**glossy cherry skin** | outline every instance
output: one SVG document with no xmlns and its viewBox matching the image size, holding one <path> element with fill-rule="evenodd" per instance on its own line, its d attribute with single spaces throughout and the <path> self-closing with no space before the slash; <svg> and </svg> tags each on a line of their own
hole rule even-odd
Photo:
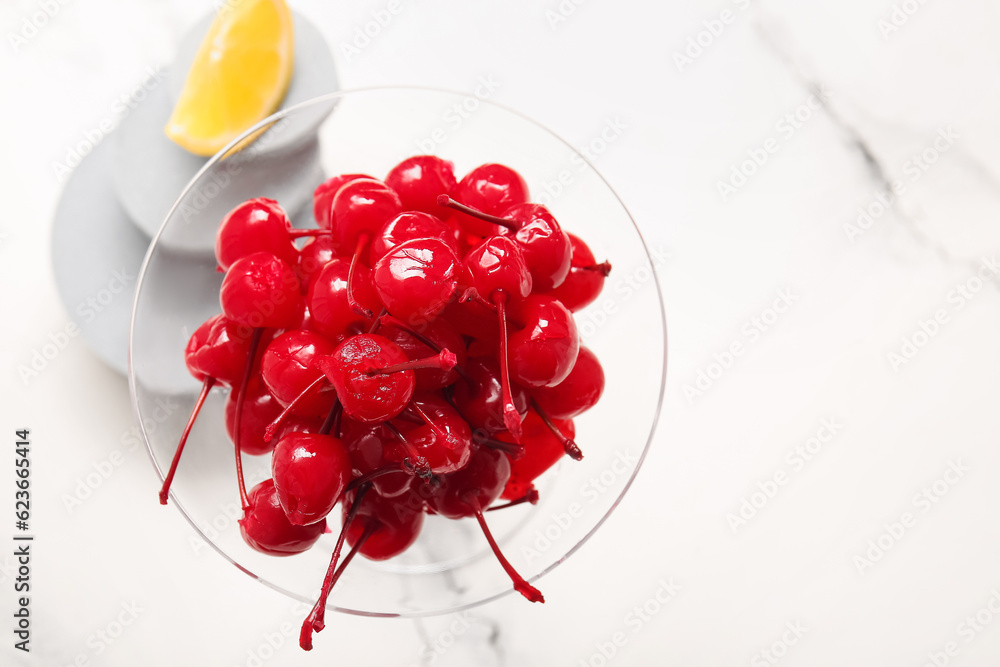
<svg viewBox="0 0 1000 667">
<path fill-rule="evenodd" d="M 503 165 L 497 164 L 484 164 L 472 170 L 456 185 L 452 195 L 454 199 L 483 213 L 500 216 L 513 205 L 526 203 L 529 199 L 528 188 L 522 177 L 515 171 Z M 466 230 L 480 236 L 489 236 L 498 233 L 498 226 L 457 211 L 452 211 L 449 217 Z"/>
<path fill-rule="evenodd" d="M 334 258 L 316 276 L 307 296 L 307 303 L 312 319 L 311 328 L 333 340 L 341 337 L 351 329 L 352 324 L 366 330 L 372 321 L 355 312 L 348 303 L 347 290 L 350 262 L 342 258 Z M 354 296 L 360 304 L 375 313 L 379 312 L 382 306 L 371 280 L 371 273 L 367 267 L 360 265 L 355 270 L 353 289 Z"/>
<path fill-rule="evenodd" d="M 313 207 L 314 217 L 319 227 L 325 229 L 333 229 L 331 214 L 333 199 L 344 184 L 360 178 L 370 179 L 374 178 L 364 174 L 345 174 L 331 177 L 315 189 L 313 195 Z"/>
<path fill-rule="evenodd" d="M 433 425 L 422 423 L 412 428 L 403 429 L 404 434 L 420 455 L 425 458 L 432 472 L 436 474 L 450 473 L 460 469 L 468 463 L 472 452 L 471 428 L 459 413 L 439 395 L 428 393 L 414 397 L 407 412 L 412 414 L 412 406 L 416 405 L 431 421 Z"/>
<path fill-rule="evenodd" d="M 410 327 L 422 336 L 435 344 L 435 348 L 430 347 L 408 332 L 385 323 L 378 329 L 378 333 L 397 344 L 410 359 L 419 359 L 431 356 L 446 348 L 456 355 L 456 367 L 464 366 L 467 358 L 465 342 L 457 330 L 445 320 L 439 317 L 421 326 Z M 416 390 L 421 391 L 430 391 L 440 389 L 452 384 L 458 379 L 459 373 L 455 368 L 448 370 L 429 368 L 415 369 Z"/>
<path fill-rule="evenodd" d="M 277 442 L 273 439 L 266 443 L 264 439 L 264 431 L 282 412 L 283 407 L 270 393 L 258 374 L 254 374 L 247 385 L 242 414 L 240 434 L 240 451 L 247 454 L 260 455 L 270 453 Z M 226 400 L 225 411 L 226 429 L 230 439 L 233 440 L 238 391 L 232 391 Z"/>
<path fill-rule="evenodd" d="M 384 498 L 373 490 L 369 490 L 363 497 L 356 516 L 346 533 L 346 543 L 351 546 L 357 543 L 368 526 L 374 526 L 374 531 L 360 548 L 359 553 L 369 559 L 379 561 L 389 559 L 403 552 L 416 541 L 424 520 L 424 513 L 413 509 L 395 499 Z M 343 505 L 345 518 L 355 494 L 353 491 L 346 493 Z"/>
<path fill-rule="evenodd" d="M 550 386 L 562 382 L 570 373 L 576 361 L 579 349 L 579 337 L 572 313 L 556 299 L 543 295 L 532 295 L 516 308 L 516 316 L 524 326 L 509 336 L 509 363 L 512 377 L 523 386 L 530 387 Z"/>
<path fill-rule="evenodd" d="M 417 327 L 434 319 L 453 299 L 457 290 L 456 276 L 460 265 L 459 259 L 447 244 L 438 239 L 426 238 L 407 241 L 395 247 L 378 261 L 373 270 L 372 280 L 379 297 L 389 313 L 411 326 Z"/>
<path fill-rule="evenodd" d="M 503 217 L 519 221 L 520 228 L 512 235 L 521 249 L 532 278 L 532 289 L 537 292 L 545 292 L 561 284 L 566 278 L 571 268 L 572 250 L 570 238 L 547 209 L 539 204 L 528 203 L 515 205 L 504 212 Z"/>
<path fill-rule="evenodd" d="M 580 346 L 576 362 L 569 374 L 563 381 L 553 386 L 536 387 L 530 390 L 531 395 L 542 409 L 551 417 L 559 419 L 571 419 L 588 410 L 598 402 L 604 390 L 605 378 L 603 370 L 595 354 L 586 347 Z"/>
<path fill-rule="evenodd" d="M 231 322 L 253 327 L 289 328 L 301 322 L 304 303 L 300 291 L 298 279 L 290 265 L 269 252 L 255 252 L 236 260 L 229 268 L 224 278 L 220 292 L 220 300 L 223 312 Z"/>
<path fill-rule="evenodd" d="M 287 263 L 295 264 L 297 251 L 289 234 L 291 223 L 286 213 L 275 200 L 264 198 L 255 198 L 239 204 L 224 217 L 216 234 L 215 251 L 216 259 L 221 269 L 228 270 L 235 261 L 247 255 L 261 251 L 272 253 Z"/>
<path fill-rule="evenodd" d="M 391 250 L 402 243 L 416 239 L 435 238 L 445 242 L 457 255 L 458 247 L 455 231 L 437 217 L 430 214 L 418 211 L 405 211 L 386 223 L 379 231 L 372 241 L 369 256 L 372 267 L 380 259 Z"/>
<path fill-rule="evenodd" d="M 567 233 L 570 239 L 572 250 L 571 268 L 564 281 L 558 286 L 548 292 L 549 295 L 558 299 L 572 312 L 577 312 L 596 300 L 602 291 L 606 276 L 604 272 L 590 268 L 596 265 L 595 258 L 588 246 L 577 236 Z"/>
<path fill-rule="evenodd" d="M 191 337 L 185 350 L 185 362 L 189 371 L 197 380 L 202 381 L 207 377 L 213 378 L 218 382 L 231 387 L 236 385 L 242 381 L 251 340 L 249 336 L 244 335 L 249 329 L 231 323 L 221 313 L 210 318 L 200 326 Z"/>
<path fill-rule="evenodd" d="M 272 457 L 272 478 L 279 502 L 291 524 L 296 525 L 308 525 L 324 519 L 333 508 L 351 479 L 352 469 L 351 461 L 344 443 L 333 436 L 303 433 L 292 433 L 282 438 L 275 447 Z"/>
<path fill-rule="evenodd" d="M 346 252 L 353 252 L 361 235 L 365 235 L 370 239 L 374 238 L 385 223 L 401 213 L 402 207 L 399 198 L 393 190 L 383 182 L 373 179 L 357 179 L 344 184 L 334 197 L 332 205 L 332 217 L 334 221 L 334 235 L 337 241 Z"/>
<path fill-rule="evenodd" d="M 248 495 L 250 504 L 239 523 L 242 536 L 246 543 L 258 551 L 275 556 L 288 556 L 304 552 L 313 546 L 326 529 L 326 521 L 322 520 L 307 526 L 297 526 L 289 522 L 279 502 L 273 481 L 269 479 L 256 485 Z"/>
<path fill-rule="evenodd" d="M 385 421 L 399 414 L 406 406 L 412 396 L 415 386 L 413 371 L 407 370 L 386 374 L 368 375 L 369 371 L 380 369 L 409 361 L 404 352 L 390 340 L 374 334 L 363 334 L 348 338 L 338 346 L 333 355 L 318 358 L 316 364 L 333 384 L 342 405 L 345 414 L 359 422 L 374 423 Z"/>
<path fill-rule="evenodd" d="M 297 263 L 294 268 L 300 281 L 302 294 L 307 294 L 316 277 L 325 266 L 339 254 L 331 234 L 309 238 L 299 252 Z"/>
<path fill-rule="evenodd" d="M 503 415 L 503 402 L 499 363 L 495 357 L 479 357 L 470 359 L 464 366 L 467 378 L 461 378 L 455 385 L 453 400 L 457 408 L 473 429 L 488 434 L 494 434 L 506 430 Z M 522 418 L 528 413 L 528 396 L 523 388 L 512 381 L 510 389 L 514 405 Z"/>
<path fill-rule="evenodd" d="M 404 210 L 425 212 L 443 218 L 450 214 L 449 210 L 437 204 L 437 197 L 442 194 L 451 194 L 457 184 L 453 163 L 431 154 L 407 158 L 393 168 L 384 181 L 398 193 Z"/>
<path fill-rule="evenodd" d="M 344 423 L 343 436 L 352 464 L 355 478 L 389 466 L 399 467 L 400 471 L 375 477 L 371 482 L 374 490 L 382 496 L 389 498 L 400 496 L 409 489 L 412 476 L 404 472 L 399 462 L 405 457 L 405 452 L 400 451 L 400 443 L 396 436 L 384 423 L 364 424 L 345 418 Z"/>
<path fill-rule="evenodd" d="M 467 465 L 458 471 L 439 477 L 439 484 L 427 501 L 428 506 L 437 513 L 447 518 L 456 519 L 473 516 L 476 510 L 484 510 L 500 496 L 510 476 L 510 462 L 505 454 L 487 447 L 475 445 Z"/>
<path fill-rule="evenodd" d="M 281 334 L 269 344 L 261 360 L 261 377 L 272 395 L 286 408 L 319 378 L 324 374 L 313 365 L 318 355 L 331 355 L 337 346 L 321 335 L 311 331 L 293 330 Z M 326 415 L 332 407 L 336 393 L 328 386 L 312 390 L 297 403 L 293 411 L 297 414 L 319 416 Z"/>
<path fill-rule="evenodd" d="M 561 442 L 552 432 L 535 411 L 531 410 L 523 423 L 523 433 L 522 437 L 523 455 L 510 461 L 511 473 L 502 494 L 505 499 L 514 500 L 524 496 L 533 486 L 533 481 L 563 457 L 565 451 Z M 574 423 L 570 420 L 553 419 L 555 424 L 566 437 L 574 438 L 576 433 Z M 513 442 L 513 438 L 506 434 L 499 434 L 497 438 L 506 442 Z"/>
<path fill-rule="evenodd" d="M 532 288 L 532 279 L 522 252 L 518 245 L 508 237 L 494 236 L 486 239 L 467 254 L 464 264 L 471 278 L 472 285 L 483 299 L 491 301 L 498 290 L 506 294 L 508 299 L 515 301 L 528 296 Z"/>
</svg>

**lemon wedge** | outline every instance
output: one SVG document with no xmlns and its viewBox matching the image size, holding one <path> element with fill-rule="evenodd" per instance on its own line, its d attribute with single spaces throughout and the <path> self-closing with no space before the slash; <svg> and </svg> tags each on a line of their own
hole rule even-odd
<svg viewBox="0 0 1000 667">
<path fill-rule="evenodd" d="M 219 12 L 198 50 L 180 96 L 165 129 L 166 135 L 181 147 L 199 156 L 211 156 L 244 131 L 278 109 L 288 90 L 294 67 L 294 33 L 292 15 L 285 0 L 228 0 Z"/>
</svg>

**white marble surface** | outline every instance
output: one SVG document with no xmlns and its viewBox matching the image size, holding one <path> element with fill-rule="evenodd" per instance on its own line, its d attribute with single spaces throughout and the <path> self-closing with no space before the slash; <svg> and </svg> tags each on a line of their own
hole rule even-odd
<svg viewBox="0 0 1000 667">
<path fill-rule="evenodd" d="M 154 504 L 155 475 L 135 439 L 126 383 L 74 337 L 39 375 L 24 383 L 15 370 L 70 321 L 56 293 L 48 257 L 50 222 L 61 184 L 53 167 L 153 66 L 170 61 L 179 36 L 205 9 L 202 1 L 49 0 L 59 11 L 15 51 L 10 38 L 46 1 L 10 0 L 0 8 L 0 76 L 6 92 L 0 110 L 1 273 L 6 317 L 0 340 L 3 443 L 23 424 L 33 429 L 35 474 L 34 653 L 14 652 L 8 630 L 0 646 L 2 665 L 249 665 L 262 664 L 451 665 L 988 665 L 1000 658 L 1000 535 L 992 513 L 1000 500 L 998 435 L 1000 296 L 993 260 L 1000 250 L 999 9 L 987 0 L 796 2 L 791 0 L 459 2 L 399 0 L 390 22 L 355 53 L 345 54 L 360 27 L 391 5 L 381 0 L 350 3 L 291 0 L 294 7 L 318 23 L 336 50 L 345 87 L 405 83 L 472 91 L 483 76 L 500 82 L 493 99 L 529 114 L 578 146 L 594 145 L 594 162 L 626 202 L 651 246 L 670 256 L 660 274 L 670 329 L 668 385 L 663 421 L 645 467 L 615 515 L 584 548 L 542 581 L 548 603 L 531 606 L 512 596 L 461 618 L 417 622 L 336 616 L 310 656 L 293 646 L 300 611 L 205 549 L 195 549 L 183 518 Z M 81 505 L 68 511 L 64 500 L 95 467 L 113 470 Z M 0 556 L 0 614 L 8 618 L 14 602 L 10 555 Z M 723 199 L 718 186 L 755 155 L 760 166 Z M 6 527 L 13 476 L 9 452 L 1 466 Z M 680 67 L 676 56 L 700 35 L 704 47 Z M 761 507 L 741 525 L 733 521 L 744 499 Z M 903 362 L 904 338 L 918 345 Z"/>
</svg>

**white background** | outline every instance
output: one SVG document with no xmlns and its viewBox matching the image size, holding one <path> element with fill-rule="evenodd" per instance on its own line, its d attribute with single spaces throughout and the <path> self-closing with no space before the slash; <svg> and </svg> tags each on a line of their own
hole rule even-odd
<svg viewBox="0 0 1000 667">
<path fill-rule="evenodd" d="M 999 9 L 987 0 L 848 0 L 838 3 L 712 0 L 462 3 L 439 0 L 399 0 L 399 12 L 350 58 L 343 49 L 387 2 L 289 1 L 318 24 L 337 54 L 344 87 L 412 83 L 472 92 L 481 76 L 501 82 L 494 98 L 540 121 L 576 146 L 590 146 L 610 121 L 625 127 L 593 160 L 625 202 L 652 247 L 670 255 L 661 273 L 670 336 L 667 395 L 660 430 L 636 483 L 612 518 L 581 551 L 543 580 L 547 604 L 529 605 L 515 595 L 471 613 L 444 654 L 423 652 L 423 642 L 451 643 L 451 617 L 420 622 L 335 616 L 309 656 L 293 646 L 300 614 L 287 599 L 252 581 L 207 548 L 193 549 L 188 523 L 155 503 L 157 481 L 146 454 L 124 438 L 133 425 L 126 381 L 74 339 L 38 377 L 24 383 L 15 370 L 70 321 L 56 294 L 49 254 L 51 219 L 61 186 L 52 166 L 155 65 L 169 63 L 181 36 L 209 7 L 193 0 L 66 0 L 35 36 L 14 48 L 9 40 L 42 5 L 38 0 L 7 0 L 0 9 L 0 153 L 0 277 L 3 299 L 0 447 L 12 446 L 14 428 L 31 427 L 34 445 L 33 654 L 14 652 L 8 626 L 14 600 L 7 547 L 0 549 L 0 664 L 6 665 L 253 665 L 268 640 L 282 644 L 264 664 L 414 665 L 502 665 L 855 665 L 992 664 L 1000 655 L 1000 621 L 987 605 L 1000 587 L 997 521 L 1000 294 L 994 279 L 968 300 L 955 294 L 1000 247 Z M 68 510 L 62 497 L 117 451 L 123 461 L 81 506 Z M 893 180 L 906 188 L 861 234 L 845 231 Z M 766 145 L 773 151 L 725 200 L 718 185 Z M 839 425 L 818 453 L 800 466 L 790 452 L 816 434 L 826 419 Z M 784 289 L 794 304 L 759 336 L 747 334 Z M 763 486 L 774 493 L 743 526 L 728 519 Z M 12 453 L 0 454 L 0 489 L 13 487 Z M 94 638 L 120 618 L 131 622 L 109 646 Z M 737 341 L 744 349 L 722 373 L 711 364 Z M 916 333 L 940 309 L 947 319 L 930 337 Z M 904 363 L 890 361 L 914 335 L 921 347 Z M 663 581 L 680 588 L 667 603 L 656 602 Z M 693 395 L 700 371 L 719 377 Z M 700 38 L 688 64 L 676 58 Z M 0 490 L 0 511 L 13 500 Z M 634 607 L 655 611 L 640 621 Z"/>
</svg>

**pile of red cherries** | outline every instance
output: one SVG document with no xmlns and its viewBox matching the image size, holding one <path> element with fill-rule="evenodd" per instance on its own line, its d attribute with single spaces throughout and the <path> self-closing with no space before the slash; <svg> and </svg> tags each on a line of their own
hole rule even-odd
<svg viewBox="0 0 1000 667">
<path fill-rule="evenodd" d="M 242 507 L 241 534 L 251 548 L 283 557 L 308 550 L 327 529 L 326 517 L 340 504 L 341 528 L 318 600 L 300 630 L 300 646 L 311 649 L 313 633 L 323 629 L 327 596 L 356 553 L 376 561 L 391 558 L 414 544 L 428 513 L 452 519 L 474 517 L 516 590 L 533 602 L 544 602 L 541 593 L 517 573 L 500 551 L 484 519 L 484 512 L 539 500 L 533 481 L 564 455 L 581 460 L 572 419 L 598 402 L 605 377 L 596 356 L 580 343 L 573 313 L 598 297 L 611 265 L 597 262 L 584 241 L 564 231 L 546 207 L 528 201 L 528 188 L 519 173 L 501 164 L 481 164 L 458 181 L 451 162 L 427 155 L 406 158 L 382 181 L 363 174 L 335 175 L 314 190 L 315 230 L 294 229 L 278 202 L 263 198 L 246 201 L 227 214 L 217 232 L 215 254 L 223 279 L 220 294 L 222 311 L 195 330 L 185 350 L 186 365 L 203 386 L 159 494 L 164 505 L 192 424 L 214 386 L 230 388 L 225 409 L 226 428 L 235 445 L 237 478 Z M 271 477 L 246 492 L 241 454 L 271 455 Z"/>
</svg>

